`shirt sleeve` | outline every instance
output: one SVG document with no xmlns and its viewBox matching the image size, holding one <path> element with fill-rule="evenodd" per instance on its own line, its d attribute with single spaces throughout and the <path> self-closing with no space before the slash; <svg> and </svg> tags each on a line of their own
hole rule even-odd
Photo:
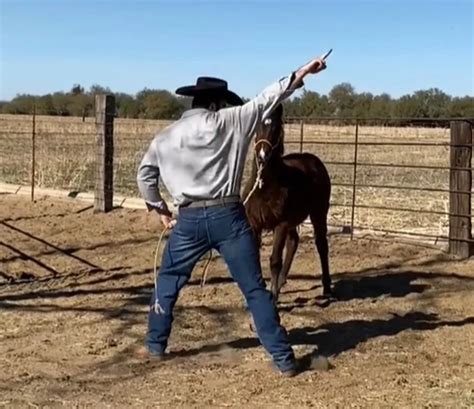
<svg viewBox="0 0 474 409">
<path fill-rule="evenodd" d="M 295 91 L 290 86 L 294 79 L 294 72 L 292 74 L 283 78 L 267 87 L 254 98 L 243 105 L 219 110 L 217 113 L 222 126 L 226 128 L 230 127 L 235 130 L 241 135 L 245 137 L 251 137 L 254 133 L 258 125 L 268 117 L 277 105 L 290 96 Z"/>
<path fill-rule="evenodd" d="M 139 191 L 145 201 L 148 210 L 155 210 L 161 213 L 168 213 L 169 211 L 166 203 L 161 196 L 159 189 L 159 178 L 160 174 L 156 150 L 155 143 L 155 139 L 151 144 L 143 157 L 138 169 L 137 176 L 137 182 Z"/>
</svg>

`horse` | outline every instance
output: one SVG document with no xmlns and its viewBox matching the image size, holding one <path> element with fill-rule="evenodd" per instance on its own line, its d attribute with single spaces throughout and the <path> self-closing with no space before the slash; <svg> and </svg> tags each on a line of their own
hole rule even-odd
<svg viewBox="0 0 474 409">
<path fill-rule="evenodd" d="M 262 231 L 273 231 L 273 247 L 270 259 L 271 279 L 271 291 L 276 305 L 280 291 L 285 283 L 299 243 L 298 226 L 309 216 L 314 231 L 316 248 L 319 254 L 322 276 L 323 296 L 328 298 L 332 296 L 331 281 L 329 266 L 327 231 L 327 217 L 330 205 L 331 187 L 330 176 L 324 164 L 317 156 L 310 153 L 293 153 L 284 155 L 283 107 L 280 103 L 260 126 L 256 133 L 254 147 L 254 158 L 251 175 L 243 190 L 243 197 L 246 197 L 245 208 L 248 219 L 260 249 Z M 283 252 L 286 246 L 285 260 L 283 262 Z"/>
</svg>

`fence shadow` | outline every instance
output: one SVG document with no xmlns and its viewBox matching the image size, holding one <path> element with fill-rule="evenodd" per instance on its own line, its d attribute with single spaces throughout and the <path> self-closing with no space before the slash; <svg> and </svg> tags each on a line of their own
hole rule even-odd
<svg viewBox="0 0 474 409">
<path fill-rule="evenodd" d="M 59 218 L 69 216 L 72 214 L 80 214 L 92 209 L 93 209 L 93 205 L 89 205 L 85 207 L 78 210 L 59 213 L 47 214 L 38 215 L 30 216 L 10 217 L 0 220 L 0 222 L 12 222 L 32 220 L 40 220 L 44 218 L 51 218 L 55 217 Z M 0 192 L 0 194 L 6 194 L 10 195 L 12 193 L 4 192 Z"/>
<path fill-rule="evenodd" d="M 97 376 L 89 377 L 90 373 L 107 372 L 104 388 L 110 381 L 111 377 L 116 380 L 126 380 L 137 376 L 136 368 L 141 373 L 154 370 L 156 366 L 139 361 L 136 365 L 131 362 L 133 352 L 138 343 L 143 342 L 143 334 L 136 334 L 136 326 L 146 323 L 146 313 L 143 307 L 149 304 L 152 287 L 151 282 L 123 285 L 126 279 L 132 276 L 150 274 L 150 270 L 124 272 L 120 271 L 109 276 L 103 275 L 90 277 L 84 282 L 57 289 L 43 289 L 34 292 L 26 291 L 20 294 L 5 294 L 0 297 L 0 308 L 10 311 L 49 314 L 69 312 L 83 312 L 99 314 L 95 325 L 111 320 L 118 320 L 119 324 L 109 335 L 112 339 L 126 339 L 127 345 L 102 361 L 94 362 L 73 377 L 78 382 L 93 382 L 98 384 L 102 382 Z M 438 315 L 416 310 L 403 315 L 393 314 L 388 318 L 377 318 L 357 319 L 312 326 L 307 324 L 288 330 L 291 344 L 310 347 L 315 350 L 301 357 L 302 365 L 308 368 L 313 352 L 327 356 L 335 356 L 381 336 L 394 336 L 407 330 L 420 331 L 431 331 L 441 327 L 460 327 L 474 324 L 474 317 L 466 317 L 454 320 L 441 319 Z M 382 295 L 399 298 L 412 293 L 420 294 L 440 279 L 440 290 L 445 286 L 462 289 L 474 284 L 474 278 L 448 273 L 423 273 L 411 271 L 387 272 L 381 271 L 361 272 L 359 277 L 357 273 L 338 274 L 335 286 L 341 294 L 341 300 L 366 299 Z M 176 320 L 183 325 L 196 314 L 205 316 L 209 326 L 215 329 L 216 342 L 172 351 L 170 360 L 158 365 L 174 365 L 173 361 L 195 357 L 199 359 L 221 353 L 223 349 L 244 350 L 259 347 L 260 343 L 255 336 L 241 337 L 228 341 L 229 331 L 242 324 L 240 320 L 246 316 L 243 305 L 220 307 L 192 305 L 178 306 L 176 308 Z M 303 302 L 297 298 L 291 306 L 291 314 L 307 318 L 308 324 L 314 316 L 314 310 L 308 308 L 310 301 Z M 113 307 L 102 305 L 99 301 L 104 294 L 114 294 L 126 300 Z M 84 297 L 84 302 L 71 305 L 62 305 L 51 301 L 61 297 Z M 421 284 L 415 282 L 420 279 L 425 281 Z"/>
<path fill-rule="evenodd" d="M 6 248 L 17 255 L 18 258 L 25 260 L 31 261 L 39 267 L 49 272 L 54 276 L 61 274 L 57 270 L 34 257 L 29 255 L 26 253 L 7 243 L 0 241 L 0 245 Z M 22 278 L 25 279 L 33 278 L 35 276 L 26 272 L 22 274 Z M 12 277 L 7 276 L 9 280 Z"/>
<path fill-rule="evenodd" d="M 132 244 L 141 244 L 149 242 L 155 239 L 155 236 L 148 237 L 139 239 L 133 239 L 117 240 L 113 242 L 107 242 L 97 243 L 85 246 L 77 247 L 62 247 L 59 251 L 54 247 L 50 250 L 41 251 L 35 253 L 35 258 L 53 255 L 58 253 L 75 257 L 74 253 L 82 250 L 86 250 L 91 251 L 103 248 L 115 249 L 124 246 Z M 19 259 L 23 259 L 21 255 L 7 257 L 0 260 L 5 263 L 9 262 L 13 262 Z M 107 271 L 111 271 L 108 268 Z"/>
<path fill-rule="evenodd" d="M 43 239 L 17 227 L 7 222 L 3 221 L 0 224 L 7 228 L 23 235 L 31 239 L 39 242 L 53 249 L 58 252 L 75 260 L 95 270 L 102 270 L 102 268 L 74 254 L 70 251 L 66 250 L 51 243 Z M 50 268 L 46 269 L 54 274 L 58 274 L 58 272 Z M 31 256 L 27 258 L 38 263 L 38 260 L 34 260 Z M 19 250 L 15 249 L 15 252 L 20 253 Z M 13 247 L 8 245 L 11 250 Z M 7 246 L 4 242 L 3 246 Z"/>
</svg>

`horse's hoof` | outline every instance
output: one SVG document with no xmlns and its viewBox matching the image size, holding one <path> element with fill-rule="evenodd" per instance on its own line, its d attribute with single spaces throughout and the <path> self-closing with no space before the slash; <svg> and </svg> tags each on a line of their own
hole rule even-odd
<svg viewBox="0 0 474 409">
<path fill-rule="evenodd" d="M 333 291 L 325 291 L 327 292 L 323 292 L 323 298 L 329 301 L 336 301 L 337 299 Z"/>
<path fill-rule="evenodd" d="M 321 298 L 326 299 L 324 300 L 335 301 L 336 299 L 336 297 L 334 291 L 330 288 L 328 289 L 323 289 L 323 292 Z"/>
<path fill-rule="evenodd" d="M 277 308 L 278 304 L 278 295 L 272 292 L 272 302 L 274 307 Z"/>
</svg>

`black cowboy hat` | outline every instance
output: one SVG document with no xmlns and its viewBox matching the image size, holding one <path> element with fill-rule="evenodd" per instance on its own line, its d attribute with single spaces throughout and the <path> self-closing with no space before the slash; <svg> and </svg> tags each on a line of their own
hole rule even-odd
<svg viewBox="0 0 474 409">
<path fill-rule="evenodd" d="M 228 89 L 228 85 L 227 82 L 221 79 L 212 77 L 198 77 L 195 85 L 184 86 L 179 88 L 175 91 L 177 95 L 190 96 L 194 96 L 206 94 L 216 94 L 223 97 L 229 105 L 243 105 L 243 100 L 236 94 Z"/>
</svg>

